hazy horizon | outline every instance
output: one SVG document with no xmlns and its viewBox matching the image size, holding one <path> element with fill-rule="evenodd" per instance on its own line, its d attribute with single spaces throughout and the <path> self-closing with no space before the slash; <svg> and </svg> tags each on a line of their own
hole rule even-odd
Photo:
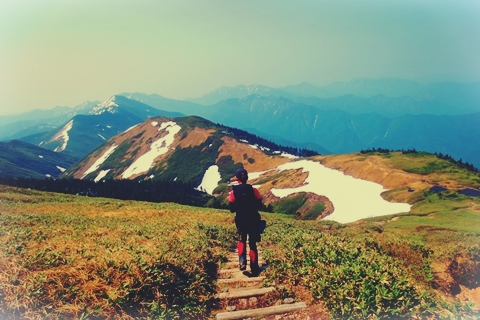
<svg viewBox="0 0 480 320">
<path fill-rule="evenodd" d="M 314 1 L 280 2 L 271 0 L 234 2 L 230 1 L 144 1 L 140 3 L 125 1 L 110 2 L 103 0 L 94 2 L 53 0 L 39 3 L 27 0 L 0 2 L 0 116 L 20 113 L 36 109 L 51 109 L 57 106 L 75 106 L 87 100 L 104 100 L 113 95 L 125 92 L 155 93 L 171 99 L 197 98 L 222 86 L 260 84 L 275 88 L 307 82 L 319 87 L 337 81 L 347 81 L 357 78 L 400 78 L 424 83 L 445 81 L 466 82 L 480 82 L 480 2 L 471 0 L 452 1 L 414 0 Z"/>
</svg>

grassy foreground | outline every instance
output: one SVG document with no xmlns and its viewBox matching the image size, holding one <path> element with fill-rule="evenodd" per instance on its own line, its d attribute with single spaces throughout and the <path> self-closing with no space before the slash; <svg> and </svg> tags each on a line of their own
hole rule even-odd
<svg viewBox="0 0 480 320">
<path fill-rule="evenodd" d="M 229 250 L 235 246 L 233 216 L 225 211 L 184 206 L 168 203 L 160 204 L 73 196 L 0 186 L 0 319 L 205 319 L 213 317 L 215 312 L 216 272 Z M 279 214 L 262 214 L 269 224 L 262 241 L 263 254 L 269 264 L 265 273 L 269 281 L 284 285 L 284 289 L 314 305 L 321 304 L 333 319 L 346 318 L 402 318 L 475 319 L 480 317 L 475 305 L 458 297 L 459 292 L 478 288 L 480 271 L 480 217 L 478 200 L 463 196 L 455 198 L 426 193 L 409 214 L 374 218 L 350 225 L 341 225 L 329 222 L 299 221 Z"/>
<path fill-rule="evenodd" d="M 75 318 L 185 318 L 202 318 L 208 316 L 210 300 L 216 289 L 214 282 L 217 266 L 226 247 L 233 245 L 233 234 L 232 217 L 223 213 L 172 204 L 157 204 L 96 198 L 90 198 L 1 187 L 0 192 L 1 209 L 0 220 L 0 318 L 56 319 Z"/>
</svg>

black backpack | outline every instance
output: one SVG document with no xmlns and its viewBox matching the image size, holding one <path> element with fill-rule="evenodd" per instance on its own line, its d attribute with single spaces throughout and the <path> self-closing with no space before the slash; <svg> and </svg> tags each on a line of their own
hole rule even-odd
<svg viewBox="0 0 480 320">
<path fill-rule="evenodd" d="M 258 206 L 259 200 L 255 198 L 253 187 L 249 184 L 242 184 L 234 187 L 233 188 L 234 195 L 235 199 L 236 213 L 236 220 L 238 224 L 244 225 L 256 222 L 260 220 L 260 216 L 258 212 Z"/>
</svg>

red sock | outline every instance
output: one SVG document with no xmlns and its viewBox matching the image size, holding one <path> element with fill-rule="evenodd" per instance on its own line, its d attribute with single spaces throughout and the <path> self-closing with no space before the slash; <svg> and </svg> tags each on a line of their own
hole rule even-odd
<svg viewBox="0 0 480 320">
<path fill-rule="evenodd" d="M 240 256 L 244 253 L 245 247 L 245 246 L 243 242 L 238 242 L 238 247 L 237 245 L 238 251 L 238 256 Z"/>
</svg>

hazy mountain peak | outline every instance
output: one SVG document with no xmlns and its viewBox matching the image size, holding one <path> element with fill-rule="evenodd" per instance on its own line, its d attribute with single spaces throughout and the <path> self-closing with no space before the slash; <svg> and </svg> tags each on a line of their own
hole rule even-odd
<svg viewBox="0 0 480 320">
<path fill-rule="evenodd" d="M 93 107 L 89 114 L 95 115 L 99 115 L 105 112 L 108 112 L 113 114 L 117 112 L 118 105 L 115 101 L 117 97 L 117 96 L 114 95 L 108 99 L 98 104 L 97 106 Z"/>
</svg>

